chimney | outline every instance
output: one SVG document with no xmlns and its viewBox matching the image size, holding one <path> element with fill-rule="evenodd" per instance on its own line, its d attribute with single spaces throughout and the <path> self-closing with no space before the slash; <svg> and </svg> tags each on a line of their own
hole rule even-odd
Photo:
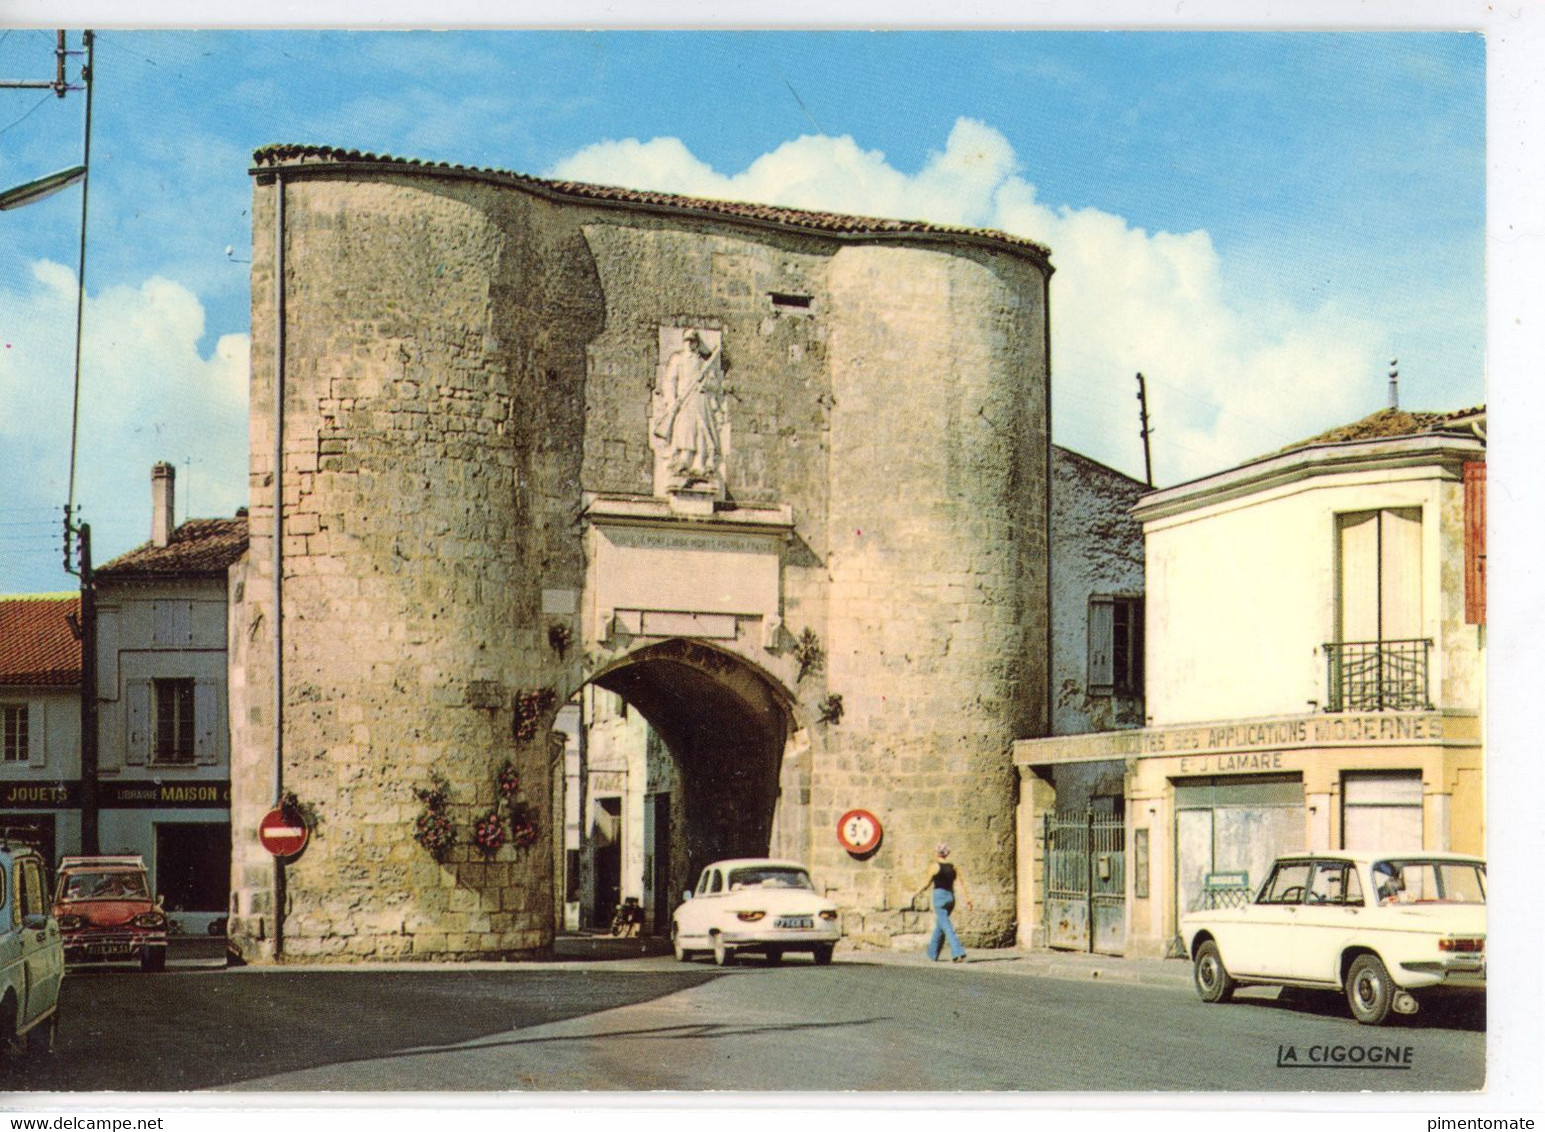
<svg viewBox="0 0 1545 1132">
<path fill-rule="evenodd" d="M 175 470 L 171 463 L 159 462 L 152 468 L 152 525 L 151 542 L 156 547 L 164 547 L 168 545 L 175 526 L 174 514 Z"/>
</svg>

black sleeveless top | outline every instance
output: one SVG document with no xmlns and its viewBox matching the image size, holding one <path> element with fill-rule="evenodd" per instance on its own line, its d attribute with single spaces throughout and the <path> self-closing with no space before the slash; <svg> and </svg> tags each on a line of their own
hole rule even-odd
<svg viewBox="0 0 1545 1132">
<path fill-rule="evenodd" d="M 953 889 L 956 875 L 955 865 L 945 862 L 939 864 L 937 869 L 932 878 L 932 886 L 936 889 L 941 889 L 953 893 Z"/>
</svg>

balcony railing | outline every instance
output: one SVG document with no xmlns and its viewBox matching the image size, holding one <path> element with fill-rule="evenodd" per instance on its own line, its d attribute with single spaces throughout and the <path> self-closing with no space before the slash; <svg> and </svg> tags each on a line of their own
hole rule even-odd
<svg viewBox="0 0 1545 1132">
<path fill-rule="evenodd" d="M 1432 710 L 1428 687 L 1428 656 L 1432 643 L 1430 639 L 1395 640 L 1328 643 L 1324 646 L 1328 668 L 1326 711 L 1397 711 Z"/>
</svg>

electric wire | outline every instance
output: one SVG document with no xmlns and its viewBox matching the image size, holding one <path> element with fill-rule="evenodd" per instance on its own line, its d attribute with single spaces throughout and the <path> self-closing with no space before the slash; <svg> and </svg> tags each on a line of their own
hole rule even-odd
<svg viewBox="0 0 1545 1132">
<path fill-rule="evenodd" d="M 45 103 L 55 96 L 50 92 L 44 94 L 41 99 L 22 115 L 4 127 L 0 127 L 0 134 L 4 133 L 25 121 L 30 116 Z"/>
</svg>

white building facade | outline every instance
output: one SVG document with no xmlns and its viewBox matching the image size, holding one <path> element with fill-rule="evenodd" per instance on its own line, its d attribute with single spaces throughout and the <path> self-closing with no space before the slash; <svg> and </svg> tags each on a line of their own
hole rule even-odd
<svg viewBox="0 0 1545 1132">
<path fill-rule="evenodd" d="M 228 570 L 246 549 L 246 518 L 173 521 L 173 468 L 161 463 L 154 469 L 152 537 L 148 543 L 107 563 L 96 572 L 99 766 L 99 841 L 103 852 L 140 854 L 146 859 L 158 894 L 185 931 L 204 931 L 224 920 L 229 891 L 230 841 L 230 733 L 227 660 Z"/>
</svg>

